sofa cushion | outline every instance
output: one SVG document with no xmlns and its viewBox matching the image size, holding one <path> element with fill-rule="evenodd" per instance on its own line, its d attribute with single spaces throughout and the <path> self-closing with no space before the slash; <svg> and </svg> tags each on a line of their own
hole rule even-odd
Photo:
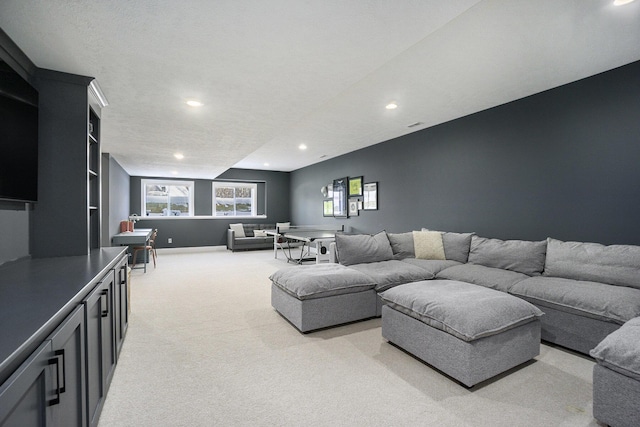
<svg viewBox="0 0 640 427">
<path fill-rule="evenodd" d="M 574 313 L 584 316 L 621 324 L 635 317 L 640 316 L 640 291 L 634 288 L 615 286 L 594 282 L 551 277 L 538 276 L 529 278 L 514 285 L 508 292 L 541 306 L 546 306 L 567 312 Z"/>
<path fill-rule="evenodd" d="M 387 236 L 391 245 L 394 256 L 394 259 L 398 259 L 401 260 L 407 258 L 414 258 L 415 254 L 413 236 L 413 232 L 407 232 L 405 233 L 387 233 Z"/>
<path fill-rule="evenodd" d="M 534 320 L 543 314 L 539 309 L 523 300 L 501 292 L 462 282 L 445 280 L 434 280 L 407 284 L 389 289 L 381 294 L 382 300 L 393 308 L 427 324 L 451 334 L 465 341 L 471 341 L 496 334 Z"/>
<path fill-rule="evenodd" d="M 413 231 L 413 239 L 414 243 L 415 257 L 419 259 L 426 259 L 445 260 L 445 255 L 443 241 L 441 232 L 433 231 Z"/>
<path fill-rule="evenodd" d="M 434 275 L 428 271 L 422 268 L 397 260 L 389 260 L 380 262 L 351 265 L 350 268 L 357 270 L 371 277 L 376 284 L 375 289 L 379 292 L 395 286 L 411 282 L 433 279 Z"/>
<path fill-rule="evenodd" d="M 362 273 L 339 264 L 333 263 L 329 264 L 320 264 L 281 269 L 272 274 L 269 278 L 274 284 L 289 294 L 301 300 L 325 297 L 343 294 L 352 293 L 373 289 L 375 284 L 371 278 Z"/>
<path fill-rule="evenodd" d="M 441 232 L 442 236 L 445 254 L 445 258 L 448 260 L 452 260 L 464 263 L 468 262 L 471 240 L 474 233 Z M 428 231 L 428 229 L 423 228 L 423 231 Z"/>
<path fill-rule="evenodd" d="M 406 258 L 401 261 L 406 263 L 422 268 L 426 270 L 435 276 L 437 274 L 441 271 L 452 266 L 461 265 L 459 262 L 451 260 L 429 260 L 413 258 Z"/>
<path fill-rule="evenodd" d="M 266 237 L 268 236 L 266 230 L 255 230 L 253 231 L 254 237 Z"/>
<path fill-rule="evenodd" d="M 640 316 L 627 322 L 620 328 L 609 335 L 592 350 L 590 351 L 590 355 L 595 358 L 598 363 L 608 368 L 639 381 L 640 381 Z"/>
<path fill-rule="evenodd" d="M 242 223 L 238 223 L 236 224 L 229 224 L 229 228 L 234 231 L 234 234 L 236 238 L 242 238 L 246 237 L 244 230 L 244 227 Z"/>
<path fill-rule="evenodd" d="M 336 249 L 340 264 L 347 266 L 355 264 L 370 263 L 389 260 L 393 259 L 393 252 L 385 231 L 382 231 L 374 235 L 363 234 L 351 235 L 338 233 L 335 237 Z"/>
<path fill-rule="evenodd" d="M 436 274 L 436 279 L 441 279 L 456 280 L 471 283 L 485 287 L 501 291 L 506 292 L 515 284 L 530 277 L 525 274 L 513 271 L 479 265 L 469 264 L 463 264 L 444 269 Z"/>
<path fill-rule="evenodd" d="M 640 246 L 624 245 L 613 245 L 607 246 L 595 243 L 566 242 L 550 238 L 548 240 L 547 255 L 544 275 L 579 280 L 599 282 L 622 286 L 628 286 L 640 289 Z"/>
<path fill-rule="evenodd" d="M 468 262 L 485 266 L 510 270 L 526 274 L 532 276 L 541 274 L 545 265 L 545 257 L 547 242 L 543 241 L 504 240 L 480 237 L 472 235 L 471 246 Z"/>
</svg>

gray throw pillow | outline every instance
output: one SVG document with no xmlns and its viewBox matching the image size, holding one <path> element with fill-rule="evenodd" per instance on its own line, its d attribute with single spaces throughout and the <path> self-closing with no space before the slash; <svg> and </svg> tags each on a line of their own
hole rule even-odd
<svg viewBox="0 0 640 427">
<path fill-rule="evenodd" d="M 545 256 L 548 242 L 544 241 L 503 240 L 480 237 L 472 235 L 471 246 L 468 261 L 470 263 L 482 265 L 489 267 L 500 268 L 518 272 L 532 276 L 540 275 L 544 269 L 545 265 Z"/>
<path fill-rule="evenodd" d="M 400 260 L 415 257 L 414 245 L 413 236 L 412 232 L 407 232 L 405 233 L 387 233 L 387 236 L 391 245 L 394 256 L 394 258 Z"/>
<path fill-rule="evenodd" d="M 550 238 L 548 238 L 547 256 L 544 275 L 579 280 L 599 282 L 613 285 L 634 287 L 640 289 L 640 246 L 626 245 L 614 245 L 606 246 L 598 243 L 566 242 Z"/>
<path fill-rule="evenodd" d="M 597 347 L 590 351 L 590 355 L 595 358 L 598 363 L 606 367 L 638 381 L 640 381 L 640 317 L 637 317 L 624 324 L 621 328 L 607 336 Z"/>
<path fill-rule="evenodd" d="M 341 234 L 336 234 L 335 238 L 336 248 L 340 264 L 347 266 L 356 264 L 392 260 L 393 258 L 393 252 L 389 240 L 385 231 L 382 231 L 374 235 L 362 234 L 355 235 Z"/>
<path fill-rule="evenodd" d="M 445 256 L 446 260 L 451 260 L 463 263 L 467 263 L 468 259 L 472 237 L 474 233 L 441 232 L 444 246 Z M 423 228 L 423 230 L 428 231 L 428 229 Z"/>
</svg>

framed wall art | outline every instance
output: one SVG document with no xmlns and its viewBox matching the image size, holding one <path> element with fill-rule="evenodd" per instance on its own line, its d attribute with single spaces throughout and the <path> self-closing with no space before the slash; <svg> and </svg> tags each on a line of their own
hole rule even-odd
<svg viewBox="0 0 640 427">
<path fill-rule="evenodd" d="M 349 210 L 349 216 L 358 216 L 359 212 L 359 206 L 360 202 L 359 200 L 355 198 L 351 198 L 350 200 L 349 198 L 348 212 Z"/>
<path fill-rule="evenodd" d="M 363 210 L 378 210 L 378 194 L 377 190 L 378 184 L 377 182 L 372 182 L 370 183 L 365 183 L 363 187 L 363 197 L 364 201 L 363 206 Z"/>
<path fill-rule="evenodd" d="M 334 215 L 333 208 L 333 199 L 328 199 L 323 201 L 323 216 L 326 217 L 331 217 Z"/>
<path fill-rule="evenodd" d="M 363 178 L 364 177 L 361 176 L 357 177 L 349 178 L 349 197 L 358 196 L 362 196 L 362 186 Z"/>
<path fill-rule="evenodd" d="M 333 182 L 333 217 L 344 218 L 348 217 L 347 195 L 348 189 L 347 187 L 348 183 L 348 179 L 346 176 L 345 178 L 335 179 Z"/>
</svg>

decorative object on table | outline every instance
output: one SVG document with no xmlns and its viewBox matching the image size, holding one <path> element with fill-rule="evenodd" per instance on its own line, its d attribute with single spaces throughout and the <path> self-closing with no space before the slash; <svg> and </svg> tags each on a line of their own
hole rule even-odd
<svg viewBox="0 0 640 427">
<path fill-rule="evenodd" d="M 349 216 L 358 216 L 359 210 L 358 208 L 359 200 L 355 198 L 351 198 L 350 200 L 349 198 Z"/>
<path fill-rule="evenodd" d="M 347 194 L 348 190 L 347 186 L 348 182 L 348 177 L 336 179 L 333 182 L 333 216 L 340 218 L 348 218 Z"/>
<path fill-rule="evenodd" d="M 372 182 L 370 183 L 365 183 L 363 187 L 363 195 L 364 201 L 363 206 L 363 210 L 378 210 L 378 205 L 377 182 Z"/>
<path fill-rule="evenodd" d="M 331 217 L 334 215 L 333 210 L 333 199 L 327 199 L 323 201 L 323 216 L 327 217 Z"/>
<path fill-rule="evenodd" d="M 362 186 L 363 178 L 364 177 L 361 176 L 357 177 L 349 178 L 349 197 L 357 196 L 361 196 L 362 194 Z"/>
</svg>

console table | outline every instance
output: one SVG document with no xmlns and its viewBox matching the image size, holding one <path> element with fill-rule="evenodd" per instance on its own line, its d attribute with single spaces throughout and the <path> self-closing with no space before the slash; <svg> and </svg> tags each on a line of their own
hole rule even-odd
<svg viewBox="0 0 640 427">
<path fill-rule="evenodd" d="M 123 232 L 117 234 L 112 237 L 112 242 L 114 245 L 127 246 L 146 246 L 148 243 L 154 229 L 138 229 L 133 231 Z M 145 252 L 144 263 L 144 271 L 146 274 L 146 269 L 148 261 L 148 251 L 143 251 Z"/>
</svg>

